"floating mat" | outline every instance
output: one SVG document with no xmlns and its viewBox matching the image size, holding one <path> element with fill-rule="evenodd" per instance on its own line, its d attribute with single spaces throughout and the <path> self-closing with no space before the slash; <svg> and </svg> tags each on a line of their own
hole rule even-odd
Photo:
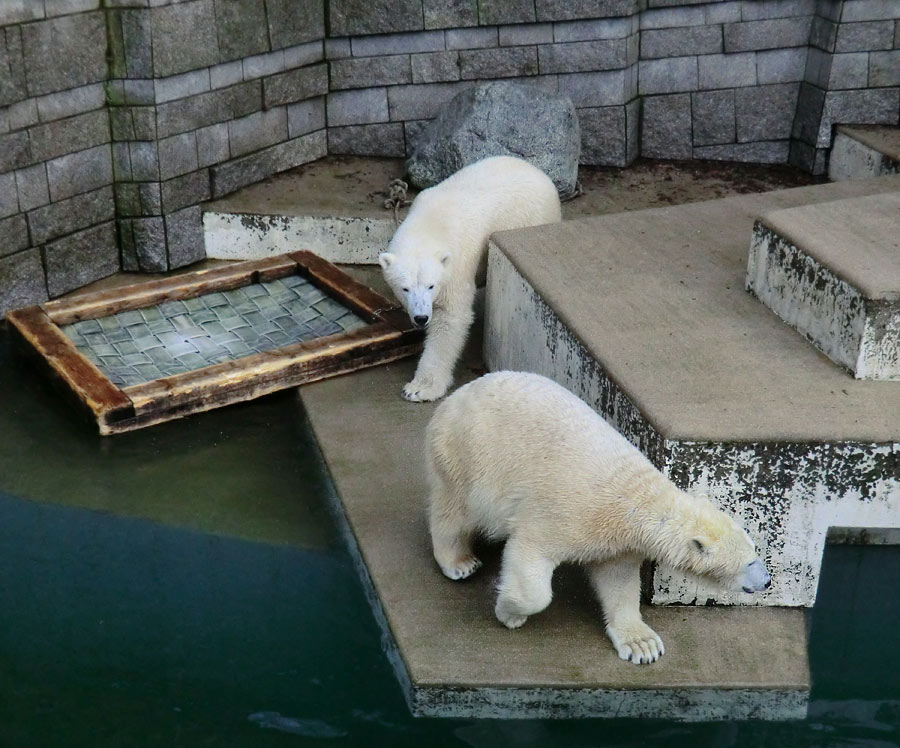
<svg viewBox="0 0 900 748">
<path fill-rule="evenodd" d="M 118 433 L 259 396 L 288 387 L 412 355 L 421 349 L 422 331 L 415 330 L 400 307 L 310 252 L 298 252 L 65 299 L 11 312 L 7 317 L 26 348 L 45 364 L 97 421 L 101 434 Z"/>
</svg>

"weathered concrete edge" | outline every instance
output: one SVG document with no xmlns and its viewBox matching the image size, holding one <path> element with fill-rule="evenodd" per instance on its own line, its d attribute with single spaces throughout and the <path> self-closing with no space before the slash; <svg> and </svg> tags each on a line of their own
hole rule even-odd
<svg viewBox="0 0 900 748">
<path fill-rule="evenodd" d="M 207 258 L 237 260 L 259 259 L 302 249 L 308 250 L 333 263 L 360 264 L 376 264 L 379 253 L 385 249 L 394 232 L 395 226 L 391 219 L 376 219 L 361 217 L 296 216 L 252 213 L 222 212 L 209 210 L 203 213 L 204 239 Z"/>
<path fill-rule="evenodd" d="M 488 289 L 485 320 L 484 359 L 489 370 L 508 369 L 532 371 L 552 378 L 589 403 L 648 457 L 653 464 L 684 490 L 700 490 L 727 511 L 738 517 L 752 536 L 762 541 L 767 563 L 778 569 L 778 584 L 753 600 L 757 604 L 792 607 L 813 605 L 829 521 L 843 525 L 862 508 L 866 525 L 889 528 L 898 524 L 888 502 L 900 492 L 900 480 L 885 480 L 877 476 L 900 475 L 900 443 L 876 444 L 849 442 L 779 443 L 757 442 L 708 442 L 677 435 L 666 435 L 650 420 L 541 297 L 508 256 L 492 241 L 488 258 Z M 713 602 L 724 604 L 747 603 L 745 599 L 670 570 L 658 567 L 649 583 L 654 604 Z M 791 480 L 792 496 L 788 502 L 777 492 L 755 491 L 751 497 L 741 481 L 735 482 L 732 475 L 762 471 Z M 498 300 L 512 297 L 516 316 L 498 314 Z M 546 337 L 540 344 L 529 345 L 534 319 Z M 790 537 L 811 538 L 801 554 L 787 542 Z M 813 511 L 817 502 L 829 502 L 831 519 Z M 830 467 L 822 472 L 808 469 L 811 464 Z"/>
<path fill-rule="evenodd" d="M 900 378 L 900 352 L 895 331 L 900 329 L 900 304 L 889 300 L 868 299 L 852 284 L 800 248 L 792 238 L 783 235 L 763 219 L 754 223 L 747 267 L 746 289 L 829 358 L 852 373 L 858 379 L 892 380 Z"/>
</svg>

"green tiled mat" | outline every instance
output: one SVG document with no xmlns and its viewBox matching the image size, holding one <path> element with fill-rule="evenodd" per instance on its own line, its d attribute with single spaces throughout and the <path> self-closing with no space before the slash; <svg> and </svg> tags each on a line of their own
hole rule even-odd
<svg viewBox="0 0 900 748">
<path fill-rule="evenodd" d="M 117 386 L 135 385 L 289 345 L 355 329 L 368 323 L 298 274 L 274 281 L 249 285 L 241 288 L 119 313 L 104 318 L 85 320 L 60 327 L 82 354 L 92 361 Z"/>
</svg>

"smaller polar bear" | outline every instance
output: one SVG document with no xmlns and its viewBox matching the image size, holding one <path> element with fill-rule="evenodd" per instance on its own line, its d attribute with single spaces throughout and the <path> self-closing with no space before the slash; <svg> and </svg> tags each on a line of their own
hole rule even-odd
<svg viewBox="0 0 900 748">
<path fill-rule="evenodd" d="M 484 159 L 463 168 L 439 184 L 420 193 L 413 202 L 408 215 L 379 259 L 385 278 L 415 324 L 426 329 L 426 341 L 414 377 L 403 389 L 403 397 L 411 401 L 431 401 L 441 398 L 452 383 L 454 367 L 461 353 L 474 316 L 473 308 L 477 274 L 484 263 L 488 239 L 493 232 L 561 221 L 561 209 L 557 190 L 548 176 L 527 161 L 513 157 L 499 156 Z"/>
<path fill-rule="evenodd" d="M 449 579 L 466 579 L 482 565 L 473 552 L 473 537 L 506 538 L 495 609 L 496 617 L 509 628 L 516 628 L 551 603 L 551 575 L 560 563 L 573 562 L 585 565 L 604 612 L 606 631 L 620 658 L 637 664 L 654 662 L 665 652 L 661 638 L 643 621 L 639 610 L 641 561 L 649 557 L 749 593 L 769 588 L 771 581 L 747 533 L 731 518 L 707 501 L 682 492 L 647 460 L 642 453 L 575 395 L 548 379 L 534 374 L 498 371 L 463 386 L 438 407 L 426 430 L 426 462 L 430 487 L 429 518 L 434 558 Z"/>
</svg>

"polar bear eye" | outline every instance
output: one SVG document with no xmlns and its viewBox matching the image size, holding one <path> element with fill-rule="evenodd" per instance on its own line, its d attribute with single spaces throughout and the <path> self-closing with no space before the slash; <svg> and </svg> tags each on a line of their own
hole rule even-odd
<svg viewBox="0 0 900 748">
<path fill-rule="evenodd" d="M 428 286 L 428 290 L 432 290 L 434 289 L 434 285 L 433 284 Z"/>
<path fill-rule="evenodd" d="M 407 293 L 409 292 L 409 288 L 407 287 L 403 287 L 402 290 L 403 292 Z"/>
</svg>

